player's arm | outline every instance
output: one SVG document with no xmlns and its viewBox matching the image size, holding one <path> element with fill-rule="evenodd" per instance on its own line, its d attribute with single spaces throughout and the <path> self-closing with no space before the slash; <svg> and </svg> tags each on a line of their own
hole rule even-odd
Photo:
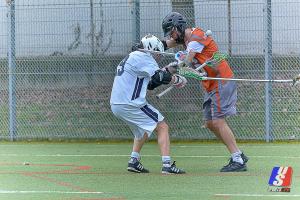
<svg viewBox="0 0 300 200">
<path fill-rule="evenodd" d="M 188 43 L 187 47 L 187 51 L 189 52 L 185 60 L 186 61 L 184 61 L 187 66 L 192 68 L 195 69 L 195 67 L 192 62 L 197 53 L 201 54 L 203 49 L 206 47 L 202 44 L 198 42 L 194 41 L 193 41 L 189 43 Z M 206 66 L 206 67 L 210 67 L 217 75 L 219 72 L 215 67 Z"/>
<path fill-rule="evenodd" d="M 166 40 L 167 47 L 169 48 L 173 48 L 177 46 L 178 46 L 178 42 L 177 44 L 176 41 L 172 38 L 168 40 Z"/>
<path fill-rule="evenodd" d="M 152 90 L 159 86 L 163 84 L 169 84 L 171 82 L 172 78 L 172 73 L 167 69 L 169 68 L 164 68 L 166 69 L 161 69 L 157 70 L 151 78 L 147 87 L 148 90 Z"/>
<path fill-rule="evenodd" d="M 189 67 L 195 69 L 195 66 L 193 64 L 193 62 L 192 62 L 196 54 L 195 52 L 191 51 L 189 51 L 189 52 L 185 60 L 186 61 L 184 61 L 188 68 Z"/>
<path fill-rule="evenodd" d="M 164 46 L 165 51 L 166 50 L 170 48 L 174 48 L 174 47 L 178 46 L 178 45 L 175 40 L 171 38 L 172 39 L 162 40 L 161 40 Z"/>
</svg>

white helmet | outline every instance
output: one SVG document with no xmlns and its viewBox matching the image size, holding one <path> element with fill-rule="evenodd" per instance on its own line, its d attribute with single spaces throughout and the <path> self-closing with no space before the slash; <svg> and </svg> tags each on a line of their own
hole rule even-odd
<svg viewBox="0 0 300 200">
<path fill-rule="evenodd" d="M 150 34 L 149 34 L 145 36 L 144 36 L 141 41 L 142 45 L 143 43 L 143 48 L 147 50 L 156 51 L 164 52 L 164 46 L 162 42 L 155 36 Z"/>
</svg>

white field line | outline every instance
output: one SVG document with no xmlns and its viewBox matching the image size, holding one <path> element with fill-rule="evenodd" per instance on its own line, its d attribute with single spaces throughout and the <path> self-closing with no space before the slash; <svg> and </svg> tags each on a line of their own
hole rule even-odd
<svg viewBox="0 0 300 200">
<path fill-rule="evenodd" d="M 79 192 L 73 191 L 27 191 L 11 190 L 0 190 L 0 194 L 39 194 L 46 193 L 51 194 L 55 193 L 60 194 L 101 194 L 104 192 L 95 192 L 81 191 L 83 192 L 77 191 Z"/>
<path fill-rule="evenodd" d="M 263 144 L 261 145 L 239 145 L 240 148 L 256 148 L 260 147 L 269 148 L 281 148 L 285 146 L 289 148 L 289 149 L 293 147 L 298 148 L 299 148 L 299 144 L 289 144 L 277 145 L 273 145 Z M 176 147 L 183 148 L 226 148 L 223 144 L 217 145 L 187 145 L 183 145 L 177 146 L 173 144 L 172 148 Z"/>
<path fill-rule="evenodd" d="M 289 194 L 269 194 L 271 195 L 265 194 L 216 194 L 213 196 L 224 197 L 300 197 L 300 194 L 293 194 L 295 195 Z"/>
<path fill-rule="evenodd" d="M 295 143 L 296 144 L 290 144 L 274 145 L 270 145 L 266 143 L 262 143 L 261 145 L 250 145 L 252 144 L 246 145 L 240 144 L 239 147 L 244 148 L 255 148 L 264 146 L 262 147 L 266 148 L 281 148 L 285 146 L 289 148 L 294 148 L 292 147 L 299 148 L 299 144 Z M 227 148 L 222 144 L 215 144 L 201 145 L 203 144 L 195 145 L 186 145 L 174 144 L 173 143 L 172 148 Z M 116 147 L 120 146 L 118 145 L 120 144 L 106 144 L 98 143 L 100 144 L 95 143 L 91 143 L 92 145 L 96 145 L 97 148 Z M 31 145 L 30 143 L 26 144 L 1 144 L 1 147 L 13 147 L 24 146 L 28 147 L 28 145 Z M 52 143 L 48 144 L 32 144 L 33 145 L 30 147 L 45 146 L 52 147 L 56 147 L 60 145 L 59 143 L 50 144 Z M 86 144 L 82 143 L 83 145 L 87 145 L 87 142 Z"/>
<path fill-rule="evenodd" d="M 118 154 L 120 155 L 113 154 L 115 155 L 101 154 L 0 154 L 1 157 L 47 157 L 129 157 L 129 155 L 125 154 L 127 155 Z M 178 155 L 174 155 L 173 157 L 182 158 L 228 158 L 228 154 L 227 156 L 209 155 L 181 155 L 183 156 Z M 249 155 L 249 157 L 254 158 L 277 158 L 284 159 L 282 158 L 291 159 L 300 159 L 300 156 L 287 156 L 277 155 L 279 156 L 269 155 L 255 156 Z M 160 155 L 156 154 L 158 155 L 141 155 L 144 157 L 160 157 Z"/>
</svg>

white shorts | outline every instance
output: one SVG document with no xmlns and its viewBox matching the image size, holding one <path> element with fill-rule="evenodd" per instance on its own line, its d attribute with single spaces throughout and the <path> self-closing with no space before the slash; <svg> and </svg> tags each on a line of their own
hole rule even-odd
<svg viewBox="0 0 300 200">
<path fill-rule="evenodd" d="M 141 107 L 141 108 L 129 105 L 111 105 L 111 109 L 114 115 L 124 121 L 130 128 L 132 132 L 136 139 L 140 139 L 144 137 L 144 133 L 147 133 L 149 138 L 159 122 L 163 121 L 164 117 L 162 115 L 159 111 L 149 104 L 148 104 L 142 107 Z"/>
</svg>

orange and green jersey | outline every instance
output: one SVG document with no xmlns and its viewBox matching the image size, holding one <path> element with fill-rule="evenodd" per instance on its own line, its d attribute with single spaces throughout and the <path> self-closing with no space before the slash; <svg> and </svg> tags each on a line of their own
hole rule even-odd
<svg viewBox="0 0 300 200">
<path fill-rule="evenodd" d="M 196 53 L 195 58 L 199 64 L 203 64 L 206 61 L 212 58 L 213 54 L 218 51 L 218 47 L 215 41 L 210 36 L 208 37 L 206 36 L 204 31 L 199 28 L 193 28 L 192 30 L 192 34 L 189 40 L 185 42 L 187 46 L 190 42 L 194 41 L 198 42 L 204 46 L 201 52 L 202 53 Z M 206 72 L 208 77 L 213 77 L 232 78 L 233 76 L 233 72 L 228 63 L 226 60 L 220 62 L 217 66 L 214 66 L 215 70 L 208 66 L 206 66 L 203 68 Z M 218 86 L 218 81 L 210 80 L 205 80 L 207 81 L 202 81 L 202 84 L 208 93 L 209 92 L 217 88 Z"/>
</svg>

